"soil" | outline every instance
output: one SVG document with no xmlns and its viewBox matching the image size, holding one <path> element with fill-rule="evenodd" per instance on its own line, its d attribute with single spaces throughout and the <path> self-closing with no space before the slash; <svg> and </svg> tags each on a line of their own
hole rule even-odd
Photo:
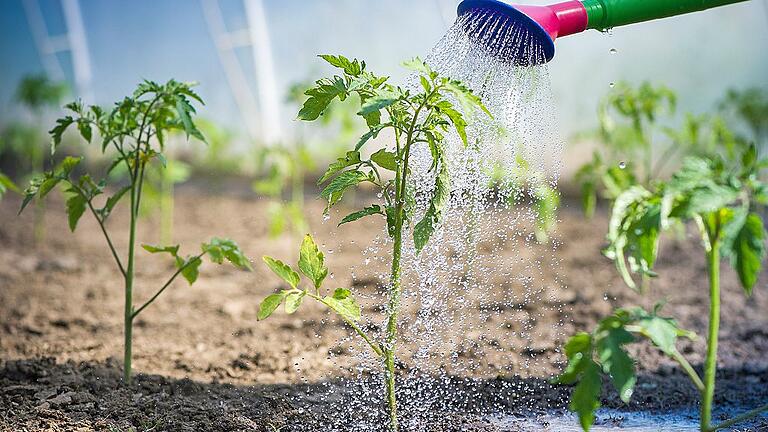
<svg viewBox="0 0 768 432">
<path fill-rule="evenodd" d="M 331 421 L 340 430 L 366 430 L 357 425 L 347 425 L 334 414 L 359 402 L 366 386 L 378 385 L 376 375 L 362 375 L 363 380 L 353 381 L 359 361 L 345 325 L 330 317 L 320 306 L 308 305 L 297 315 L 278 314 L 263 322 L 255 320 L 259 300 L 280 287 L 277 279 L 256 260 L 253 273 L 207 263 L 202 266 L 200 279 L 193 287 L 179 280 L 139 317 L 134 328 L 134 382 L 127 386 L 121 380 L 123 294 L 120 276 L 94 220 L 84 216 L 75 234 L 69 231 L 61 200 L 55 197 L 48 205 L 45 242 L 34 242 L 31 211 L 16 218 L 19 200 L 6 196 L 0 208 L 0 431 L 248 431 L 330 430 Z M 472 348 L 476 369 L 451 370 L 449 364 L 441 377 L 426 374 L 423 380 L 438 379 L 444 394 L 472 393 L 473 397 L 444 400 L 429 414 L 402 400 L 403 429 L 436 431 L 500 431 L 483 414 L 527 415 L 566 408 L 570 387 L 549 384 L 549 378 L 564 367 L 560 348 L 568 334 L 589 329 L 615 306 L 653 305 L 652 299 L 665 299 L 664 315 L 675 316 L 681 325 L 701 335 L 706 333 L 708 303 L 705 261 L 695 237 L 664 242 L 650 296 L 641 297 L 624 286 L 610 262 L 600 254 L 608 218 L 604 209 L 591 221 L 585 221 L 575 205 L 565 200 L 554 248 L 556 260 L 543 268 L 551 302 L 528 302 L 510 313 L 531 325 L 535 340 L 467 331 L 460 335 L 460 345 Z M 762 275 L 751 297 L 743 295 L 734 273 L 724 265 L 717 403 L 743 410 L 768 401 L 768 272 Z M 175 239 L 182 244 L 182 252 L 191 253 L 212 234 L 236 239 L 248 256 L 294 257 L 300 237 L 293 235 L 270 239 L 264 219 L 270 203 L 254 198 L 213 194 L 190 188 L 181 190 L 176 201 Z M 379 221 L 362 221 L 336 230 L 334 223 L 322 223 L 322 205 L 308 202 L 310 227 L 318 242 L 335 251 L 328 259 L 336 283 L 364 292 L 376 292 L 387 264 L 378 261 L 352 279 L 348 269 L 360 269 L 361 250 L 382 231 Z M 629 407 L 621 403 L 606 382 L 604 406 L 655 412 L 697 406 L 697 392 L 677 367 L 645 343 L 633 347 L 641 377 Z M 171 262 L 139 252 L 136 303 L 146 300 L 173 270 Z M 700 371 L 706 342 L 701 338 L 680 342 L 679 348 Z M 119 248 L 126 243 L 119 210 L 109 224 Z M 411 365 L 406 357 L 401 364 L 403 393 L 421 383 L 404 378 Z M 139 234 L 140 241 L 156 243 L 151 217 Z M 552 256 L 553 245 L 529 246 L 530 253 Z M 768 420 L 749 427 L 753 430 L 768 429 Z M 516 254 L 515 243 L 509 243 L 504 253 Z M 404 352 L 416 348 L 403 341 Z M 376 314 L 375 304 L 365 308 Z M 536 367 L 517 367 L 532 362 Z"/>
</svg>

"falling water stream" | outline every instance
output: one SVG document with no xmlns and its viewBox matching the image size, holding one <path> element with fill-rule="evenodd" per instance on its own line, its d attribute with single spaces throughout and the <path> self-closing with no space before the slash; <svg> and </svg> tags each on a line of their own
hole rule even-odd
<svg viewBox="0 0 768 432">
<path fill-rule="evenodd" d="M 577 430 L 577 420 L 563 408 L 568 404 L 562 392 L 553 391 L 548 379 L 562 367 L 563 319 L 568 287 L 558 278 L 557 233 L 537 237 L 535 227 L 547 225 L 536 207 L 543 197 L 555 198 L 564 142 L 558 133 L 547 65 L 538 45 L 529 43 L 532 36 L 503 17 L 479 11 L 461 16 L 425 60 L 442 75 L 463 81 L 480 96 L 493 117 L 477 112 L 471 118 L 466 148 L 456 132 L 447 135 L 445 145 L 451 194 L 438 228 L 425 248 L 417 255 L 410 232 L 404 233 L 403 286 L 397 353 L 399 368 L 397 391 L 402 428 L 408 431 L 465 430 L 465 420 L 475 419 L 494 430 Z M 351 333 L 343 343 L 360 360 L 352 366 L 343 361 L 337 362 L 347 378 L 329 380 L 307 397 L 307 407 L 323 410 L 324 431 L 381 431 L 386 423 L 382 367 L 363 344 Z M 371 268 L 379 268 L 377 291 L 355 292 L 364 307 L 365 327 L 375 332 L 383 329 L 384 308 L 392 244 L 385 231 L 365 250 L 364 263 L 352 269 L 353 277 Z M 695 413 L 688 411 L 659 416 L 600 409 L 594 430 L 696 430 Z M 424 214 L 435 185 L 431 154 L 426 144 L 415 144 L 411 154 L 411 180 L 417 202 L 416 221 Z M 504 58 L 520 58 L 522 54 L 531 66 L 516 66 Z M 418 81 L 414 76 L 408 85 L 418 91 Z"/>
</svg>

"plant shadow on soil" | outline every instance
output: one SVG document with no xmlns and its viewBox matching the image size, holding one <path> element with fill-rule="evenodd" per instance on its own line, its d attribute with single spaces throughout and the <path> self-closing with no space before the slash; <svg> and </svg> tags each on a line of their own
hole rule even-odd
<svg viewBox="0 0 768 432">
<path fill-rule="evenodd" d="M 325 430 L 332 420 L 339 424 L 339 416 L 348 415 L 338 410 L 359 397 L 361 384 L 338 380 L 304 384 L 238 385 L 170 378 L 158 375 L 137 374 L 132 385 L 123 386 L 119 362 L 110 359 L 105 362 L 57 362 L 52 358 L 5 361 L 0 368 L 0 430 L 224 431 L 282 431 Z M 413 411 L 406 399 L 401 404 L 403 431 L 415 430 L 408 424 L 416 424 L 419 431 L 429 432 L 478 431 L 503 431 L 487 419 L 491 415 L 522 417 L 564 411 L 570 387 L 550 385 L 546 379 L 507 377 L 485 380 L 441 376 L 444 395 L 459 394 L 471 387 L 473 397 L 460 401 L 453 398 L 443 401 L 441 410 L 434 410 L 415 419 L 408 413 Z M 660 412 L 678 409 L 696 409 L 696 391 L 679 371 L 669 368 L 640 374 L 637 390 L 630 405 L 623 405 L 605 382 L 605 406 L 630 411 Z M 715 403 L 741 411 L 768 399 L 768 370 L 723 369 L 718 372 L 719 387 Z M 538 388 L 532 393 L 514 392 L 512 388 Z M 768 427 L 765 417 L 760 424 L 749 426 L 759 430 Z M 400 383 L 405 391 L 415 383 Z"/>
</svg>

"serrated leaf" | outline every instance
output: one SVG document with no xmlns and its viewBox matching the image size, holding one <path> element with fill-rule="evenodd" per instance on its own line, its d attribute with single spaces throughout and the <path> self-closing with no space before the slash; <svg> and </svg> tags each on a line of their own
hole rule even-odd
<svg viewBox="0 0 768 432">
<path fill-rule="evenodd" d="M 335 174 L 347 167 L 355 165 L 361 163 L 360 155 L 359 151 L 355 150 L 356 151 L 348 151 L 344 158 L 338 158 L 336 162 L 331 163 L 326 171 L 321 178 L 317 182 L 318 185 L 323 183 Z"/>
<path fill-rule="evenodd" d="M 325 60 L 333 66 L 343 69 L 346 74 L 353 76 L 357 76 L 361 74 L 364 69 L 364 62 L 362 63 L 356 59 L 351 61 L 347 58 L 342 55 L 335 56 L 333 55 L 319 55 L 319 57 Z"/>
<path fill-rule="evenodd" d="M 203 243 L 201 246 L 202 251 L 208 254 L 213 262 L 221 265 L 225 259 L 226 260 L 235 266 L 242 269 L 253 270 L 249 260 L 244 254 L 238 245 L 234 241 L 230 239 L 214 237 L 207 243 Z"/>
<path fill-rule="evenodd" d="M 382 90 L 373 96 L 366 99 L 363 103 L 360 110 L 358 111 L 358 115 L 365 116 L 378 111 L 395 103 L 400 99 L 401 95 L 396 92 Z"/>
<path fill-rule="evenodd" d="M 168 253 L 175 257 L 177 256 L 180 245 L 161 246 L 146 244 L 142 244 L 141 247 L 148 252 L 153 253 Z"/>
<path fill-rule="evenodd" d="M 565 345 L 565 352 L 568 359 L 568 363 L 565 370 L 559 376 L 555 378 L 554 382 L 562 384 L 572 384 L 578 380 L 580 375 L 583 371 L 588 361 L 591 361 L 592 351 L 592 339 L 590 334 L 585 332 L 580 332 L 569 338 Z"/>
<path fill-rule="evenodd" d="M 446 161 L 441 153 L 442 158 L 437 176 L 436 177 L 435 186 L 431 200 L 423 218 L 415 226 L 413 232 L 414 243 L 418 254 L 424 248 L 434 232 L 441 219 L 442 212 L 450 197 L 450 180 Z"/>
<path fill-rule="evenodd" d="M 130 185 L 119 189 L 116 193 L 109 197 L 105 203 L 104 207 L 99 210 L 99 212 L 102 218 L 105 219 L 109 216 L 114 208 L 127 191 L 131 189 Z"/>
<path fill-rule="evenodd" d="M 766 254 L 765 241 L 766 232 L 760 217 L 757 213 L 748 213 L 744 217 L 733 220 L 726 227 L 726 238 L 723 243 L 722 255 L 729 258 L 732 267 L 736 270 L 741 284 L 746 294 L 750 296 L 760 274 Z"/>
<path fill-rule="evenodd" d="M 92 137 L 92 129 L 90 125 L 87 120 L 81 118 L 78 120 L 77 125 L 79 131 L 82 137 L 90 144 Z"/>
<path fill-rule="evenodd" d="M 202 259 L 196 256 L 189 255 L 186 259 L 182 259 L 180 256 L 176 256 L 175 262 L 177 269 L 181 269 L 181 274 L 187 281 L 191 285 L 196 281 L 199 275 L 199 268 L 202 263 Z"/>
<path fill-rule="evenodd" d="M 303 300 L 307 293 L 306 291 L 302 291 L 298 292 L 292 292 L 287 295 L 285 301 L 285 309 L 286 313 L 291 314 L 295 312 L 300 306 Z"/>
<path fill-rule="evenodd" d="M 263 256 L 263 259 L 266 264 L 274 273 L 280 277 L 286 282 L 293 288 L 296 288 L 300 280 L 299 274 L 295 271 L 288 265 L 279 260 L 273 258 L 268 256 Z"/>
<path fill-rule="evenodd" d="M 66 116 L 56 120 L 56 126 L 49 131 L 49 133 L 52 137 L 52 140 L 54 148 L 60 144 L 64 133 L 68 127 L 72 125 L 76 121 L 70 116 Z"/>
<path fill-rule="evenodd" d="M 382 130 L 387 127 L 392 125 L 389 123 L 382 124 L 376 124 L 375 126 L 371 126 L 368 132 L 362 135 L 355 147 L 355 151 L 359 151 L 367 141 L 371 139 L 375 139 Z"/>
<path fill-rule="evenodd" d="M 395 171 L 397 170 L 397 157 L 395 153 L 387 151 L 386 149 L 381 149 L 371 155 L 370 159 L 375 163 L 381 167 L 388 170 Z"/>
<path fill-rule="evenodd" d="M 372 205 L 367 207 L 362 210 L 352 213 L 344 217 L 338 225 L 340 225 L 355 221 L 367 216 L 377 214 L 384 214 L 380 206 L 378 205 Z"/>
<path fill-rule="evenodd" d="M 316 87 L 307 90 L 305 94 L 310 97 L 304 103 L 298 114 L 298 119 L 306 121 L 312 121 L 317 119 L 325 110 L 332 101 L 337 97 L 344 98 L 346 94 L 346 87 L 342 79 L 337 77 L 335 80 L 319 80 Z"/>
<path fill-rule="evenodd" d="M 590 359 L 585 365 L 582 375 L 571 396 L 571 400 L 569 406 L 571 410 L 577 413 L 581 425 L 584 430 L 588 431 L 594 423 L 595 417 L 595 412 L 600 406 L 600 397 L 602 385 L 599 366 Z"/>
<path fill-rule="evenodd" d="M 322 190 L 321 195 L 327 202 L 326 210 L 341 200 L 346 189 L 369 179 L 369 174 L 358 170 L 349 170 L 341 173 L 335 178 Z"/>
<path fill-rule="evenodd" d="M 465 147 L 468 145 L 466 131 L 467 123 L 462 114 L 458 111 L 453 108 L 449 101 L 442 101 L 438 106 L 439 110 L 446 115 L 454 126 Z"/>
<path fill-rule="evenodd" d="M 361 317 L 361 311 L 359 306 L 350 294 L 349 290 L 341 288 L 337 288 L 332 296 L 327 296 L 323 298 L 323 303 L 324 303 L 335 312 L 348 320 L 353 322 L 358 321 Z"/>
<path fill-rule="evenodd" d="M 311 236 L 308 233 L 304 238 L 300 250 L 300 255 L 298 265 L 301 272 L 312 281 L 316 289 L 319 289 L 323 281 L 328 274 L 328 269 L 324 263 L 324 255 L 319 249 Z"/>
<path fill-rule="evenodd" d="M 66 200 L 66 210 L 68 217 L 68 224 L 71 231 L 74 232 L 80 218 L 81 218 L 85 211 L 87 203 L 87 199 L 73 188 L 68 189 L 68 191 L 74 194 Z"/>
<path fill-rule="evenodd" d="M 286 297 L 285 291 L 280 293 L 272 294 L 268 296 L 260 303 L 259 308 L 257 315 L 257 320 L 261 321 L 269 317 L 279 306 Z"/>
<path fill-rule="evenodd" d="M 621 326 L 606 329 L 602 331 L 596 345 L 597 355 L 604 372 L 610 376 L 615 387 L 623 401 L 627 403 L 632 395 L 637 379 L 635 373 L 634 364 L 627 353 L 623 348 L 622 345 L 633 342 L 635 338 Z"/>
</svg>

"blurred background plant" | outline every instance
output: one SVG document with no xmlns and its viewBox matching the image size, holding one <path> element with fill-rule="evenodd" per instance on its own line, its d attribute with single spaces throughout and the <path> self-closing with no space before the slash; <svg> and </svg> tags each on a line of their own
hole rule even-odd
<svg viewBox="0 0 768 432">
<path fill-rule="evenodd" d="M 14 190 L 12 178 L 21 183 L 25 183 L 35 175 L 46 170 L 46 155 L 50 154 L 50 140 L 46 133 L 46 128 L 52 115 L 60 111 L 60 104 L 67 92 L 67 86 L 62 82 L 52 81 L 44 74 L 25 75 L 18 84 L 15 94 L 15 100 L 22 109 L 22 115 L 5 126 L 0 134 L 0 156 L 3 166 L 9 168 L 9 175 L 0 179 L 1 186 L 0 195 L 9 190 Z M 34 222 L 34 237 L 37 244 L 43 241 L 45 234 L 44 225 L 45 203 L 41 201 L 36 204 Z"/>
</svg>

